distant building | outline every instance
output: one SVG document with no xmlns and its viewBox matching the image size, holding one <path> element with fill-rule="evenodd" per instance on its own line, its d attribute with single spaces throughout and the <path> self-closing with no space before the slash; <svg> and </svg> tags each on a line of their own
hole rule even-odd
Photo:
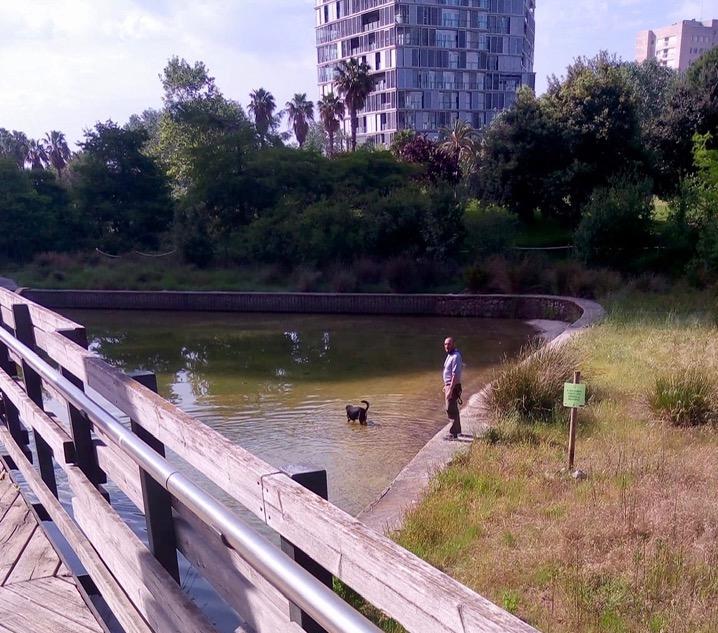
<svg viewBox="0 0 718 633">
<path fill-rule="evenodd" d="M 704 53 L 718 45 L 718 20 L 711 20 L 702 22 L 695 20 L 685 20 L 675 24 L 653 30 L 642 31 L 637 35 L 636 50 L 636 61 L 641 62 L 647 59 L 655 58 L 662 65 L 681 71 L 687 70 L 688 66 Z"/>
<path fill-rule="evenodd" d="M 319 90 L 322 95 L 331 91 L 335 67 L 339 61 L 354 57 L 369 64 L 377 85 L 359 116 L 358 140 L 388 145 L 397 130 L 414 129 L 433 138 L 460 117 L 477 129 L 488 123 L 500 112 L 514 103 L 517 89 L 524 85 L 534 87 L 535 0 L 315 0 Z M 348 116 L 343 129 L 349 131 Z"/>
</svg>

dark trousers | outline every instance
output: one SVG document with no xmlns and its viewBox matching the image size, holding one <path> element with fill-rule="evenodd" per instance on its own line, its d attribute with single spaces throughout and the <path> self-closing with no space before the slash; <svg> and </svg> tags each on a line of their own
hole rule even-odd
<svg viewBox="0 0 718 633">
<path fill-rule="evenodd" d="M 461 433 L 461 427 L 459 406 L 462 390 L 461 384 L 455 384 L 451 394 L 446 399 L 446 409 L 448 417 L 452 422 L 452 425 L 449 431 L 450 434 L 455 436 Z"/>
</svg>

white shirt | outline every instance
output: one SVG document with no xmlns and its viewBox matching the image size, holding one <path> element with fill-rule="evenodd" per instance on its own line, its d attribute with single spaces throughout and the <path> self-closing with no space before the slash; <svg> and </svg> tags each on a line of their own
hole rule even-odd
<svg viewBox="0 0 718 633">
<path fill-rule="evenodd" d="M 450 385 L 453 376 L 455 376 L 455 384 L 461 382 L 462 368 L 462 358 L 460 353 L 456 348 L 453 351 L 447 354 L 443 369 L 443 375 L 444 385 Z"/>
</svg>

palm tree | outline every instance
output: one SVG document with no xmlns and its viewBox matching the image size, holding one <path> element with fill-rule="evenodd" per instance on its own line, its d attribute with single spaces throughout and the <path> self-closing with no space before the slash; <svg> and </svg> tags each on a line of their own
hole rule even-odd
<svg viewBox="0 0 718 633">
<path fill-rule="evenodd" d="M 274 113 L 276 109 L 276 105 L 274 97 L 270 92 L 262 88 L 250 92 L 250 103 L 248 107 L 254 118 L 255 126 L 262 146 L 265 145 L 269 132 L 275 128 L 278 122 L 277 118 Z"/>
<path fill-rule="evenodd" d="M 291 101 L 287 102 L 285 111 L 288 117 L 288 123 L 292 128 L 300 148 L 302 148 L 307 136 L 310 121 L 314 121 L 314 105 L 312 101 L 307 101 L 306 93 L 296 93 Z"/>
<path fill-rule="evenodd" d="M 62 178 L 62 171 L 67 165 L 71 157 L 71 153 L 65 138 L 64 133 L 57 131 L 52 131 L 46 134 L 43 144 L 46 154 L 50 164 L 55 168 L 58 174 L 58 178 Z"/>
<path fill-rule="evenodd" d="M 340 61 L 335 71 L 334 83 L 339 94 L 343 97 L 346 108 L 350 115 L 351 135 L 351 143 L 352 151 L 356 150 L 356 132 L 358 125 L 358 111 L 364 107 L 367 97 L 374 88 L 374 80 L 369 74 L 370 68 L 367 64 L 352 57 L 348 61 L 344 60 Z"/>
<path fill-rule="evenodd" d="M 320 117 L 328 136 L 328 149 L 327 154 L 331 157 L 334 153 L 334 135 L 340 130 L 341 122 L 345 115 L 345 107 L 341 99 L 332 92 L 329 92 L 319 101 L 318 106 Z"/>
<path fill-rule="evenodd" d="M 439 148 L 444 154 L 455 158 L 465 171 L 470 170 L 475 161 L 478 148 L 477 132 L 469 123 L 461 119 L 456 119 L 451 127 L 442 129 L 442 134 L 443 140 L 439 143 Z"/>
<path fill-rule="evenodd" d="M 27 145 L 27 151 L 25 159 L 26 163 L 30 163 L 32 169 L 44 169 L 48 162 L 48 157 L 44 147 L 41 141 L 30 139 Z"/>
</svg>

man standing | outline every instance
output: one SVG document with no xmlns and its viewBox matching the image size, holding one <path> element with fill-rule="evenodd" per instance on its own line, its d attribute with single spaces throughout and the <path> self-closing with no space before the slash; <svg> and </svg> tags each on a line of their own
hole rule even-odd
<svg viewBox="0 0 718 633">
<path fill-rule="evenodd" d="M 459 405 L 462 389 L 461 385 L 462 363 L 462 358 L 460 352 L 456 348 L 453 338 L 449 337 L 444 340 L 444 346 L 447 356 L 444 363 L 443 372 L 443 380 L 447 414 L 452 423 L 449 433 L 448 439 L 457 439 L 461 431 Z"/>
</svg>

